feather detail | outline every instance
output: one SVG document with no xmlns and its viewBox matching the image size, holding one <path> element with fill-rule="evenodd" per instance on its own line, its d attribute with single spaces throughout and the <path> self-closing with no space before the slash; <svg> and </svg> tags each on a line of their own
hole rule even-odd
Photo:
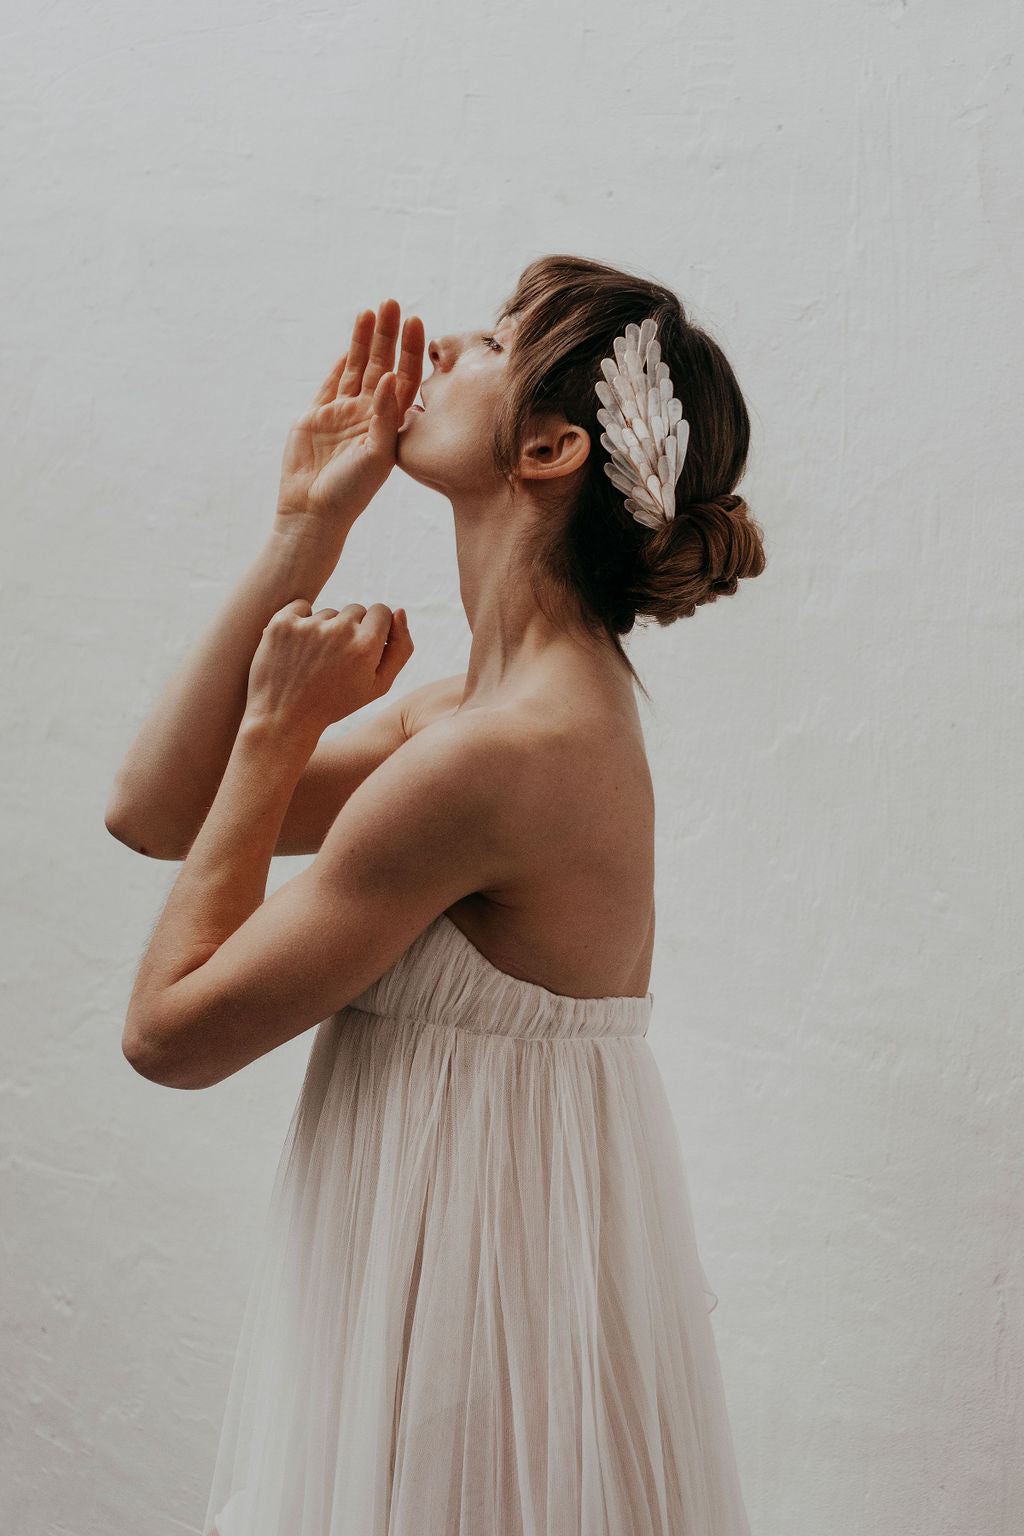
<svg viewBox="0 0 1024 1536">
<path fill-rule="evenodd" d="M 613 355 L 601 361 L 602 378 L 594 387 L 603 407 L 597 411 L 597 419 L 604 428 L 599 441 L 610 457 L 603 467 L 610 480 L 625 496 L 625 507 L 638 522 L 654 529 L 675 516 L 675 487 L 683 467 L 689 439 L 689 423 L 682 417 L 682 403 L 675 397 L 668 365 L 662 360 L 656 322 L 649 316 L 639 325 L 631 322 L 613 344 Z"/>
</svg>

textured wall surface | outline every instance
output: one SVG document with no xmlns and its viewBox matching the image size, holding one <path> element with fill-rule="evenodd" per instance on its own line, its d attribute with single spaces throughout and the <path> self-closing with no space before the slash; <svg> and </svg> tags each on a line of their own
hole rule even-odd
<svg viewBox="0 0 1024 1536">
<path fill-rule="evenodd" d="M 527 259 L 561 249 L 641 267 L 676 288 L 725 345 L 751 403 L 755 437 L 744 491 L 767 533 L 767 572 L 688 622 L 633 634 L 630 651 L 653 696 L 643 710 L 659 803 L 654 1047 L 678 1118 L 752 1526 L 758 1536 L 1012 1536 L 1024 1501 L 1021 1317 L 1021 582 L 1021 35 L 1014 3 L 819 3 L 609 3 L 294 5 L 248 0 L 10 4 L 6 9 L 3 335 L 5 1006 L 1 1061 L 4 1272 L 0 1526 L 21 1536 L 170 1536 L 199 1529 L 239 1321 L 274 1169 L 311 1040 L 302 1036 L 210 1091 L 182 1094 L 146 1083 L 121 1058 L 120 1033 L 134 972 L 178 867 L 136 858 L 104 830 L 103 811 L 116 766 L 166 678 L 260 544 L 271 519 L 286 428 L 345 345 L 356 310 L 393 294 L 434 333 L 488 321 Z M 448 502 L 396 473 L 359 524 L 321 601 L 405 604 L 417 647 L 402 688 L 460 668 L 468 652 Z M 304 865 L 276 863 L 271 888 Z"/>
</svg>

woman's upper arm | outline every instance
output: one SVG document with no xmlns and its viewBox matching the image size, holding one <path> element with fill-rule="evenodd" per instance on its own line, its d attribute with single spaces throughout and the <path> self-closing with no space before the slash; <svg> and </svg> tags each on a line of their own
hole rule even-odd
<svg viewBox="0 0 1024 1536">
<path fill-rule="evenodd" d="M 431 712 L 458 704 L 462 696 L 466 674 L 461 673 L 423 684 L 382 708 L 374 716 L 339 737 L 318 743 L 294 789 L 274 850 L 276 856 L 316 854 L 335 817 L 359 784 L 419 729 Z M 138 848 L 149 856 L 179 862 L 186 859 L 192 840 L 185 846 L 156 852 Z"/>
<path fill-rule="evenodd" d="M 178 1087 L 210 1086 L 337 1011 L 383 973 L 440 912 L 472 891 L 500 888 L 518 865 L 524 756 L 502 722 L 480 717 L 446 722 L 410 741 L 353 795 L 334 822 L 314 863 L 272 894 L 202 965 L 169 987 L 142 1024 L 149 1064 L 135 1068 L 155 1081 Z"/>
<path fill-rule="evenodd" d="M 275 857 L 317 853 L 330 826 L 355 789 L 417 730 L 421 714 L 440 705 L 451 694 L 454 703 L 461 697 L 465 673 L 424 684 L 383 708 L 370 719 L 341 736 L 318 744 L 294 790 L 274 851 Z"/>
</svg>

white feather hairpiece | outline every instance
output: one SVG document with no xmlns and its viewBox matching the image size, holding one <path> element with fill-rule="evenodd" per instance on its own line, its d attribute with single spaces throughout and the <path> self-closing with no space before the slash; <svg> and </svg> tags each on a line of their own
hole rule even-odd
<svg viewBox="0 0 1024 1536">
<path fill-rule="evenodd" d="M 597 419 L 605 429 L 599 440 L 611 458 L 604 465 L 605 473 L 626 497 L 625 505 L 637 521 L 654 529 L 675 516 L 675 486 L 682 469 L 689 437 L 689 423 L 682 418 L 682 403 L 675 397 L 668 365 L 662 361 L 655 320 L 647 317 L 639 326 L 632 322 L 613 344 L 613 354 L 600 364 L 605 379 L 594 386 L 604 408 L 597 410 Z"/>
</svg>

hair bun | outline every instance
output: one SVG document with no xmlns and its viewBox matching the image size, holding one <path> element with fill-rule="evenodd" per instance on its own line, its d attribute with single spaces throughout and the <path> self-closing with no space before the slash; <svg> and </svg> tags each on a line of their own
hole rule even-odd
<svg viewBox="0 0 1024 1536">
<path fill-rule="evenodd" d="M 685 503 L 676 508 L 676 516 L 644 538 L 639 554 L 639 567 L 634 592 L 637 614 L 649 615 L 662 625 L 693 614 L 698 606 L 736 592 L 739 579 L 759 575 L 765 567 L 763 533 L 742 496 L 724 492 L 717 497 Z"/>
</svg>

